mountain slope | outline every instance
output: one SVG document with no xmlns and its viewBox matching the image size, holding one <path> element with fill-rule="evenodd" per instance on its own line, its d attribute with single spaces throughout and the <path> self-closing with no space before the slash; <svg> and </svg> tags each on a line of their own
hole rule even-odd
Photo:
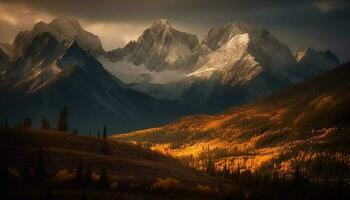
<svg viewBox="0 0 350 200">
<path fill-rule="evenodd" d="M 350 63 L 346 63 L 329 72 L 310 80 L 296 85 L 245 106 L 236 107 L 217 115 L 200 115 L 183 118 L 174 123 L 162 127 L 133 132 L 126 134 L 113 136 L 116 140 L 142 142 L 152 148 L 181 158 L 190 160 L 196 167 L 201 168 L 208 158 L 213 159 L 217 168 L 221 169 L 226 166 L 232 170 L 239 168 L 255 170 L 275 170 L 289 173 L 298 167 L 303 169 L 310 175 L 320 176 L 324 173 L 328 173 L 333 176 L 350 176 L 347 172 L 350 167 L 350 150 L 348 144 L 350 140 L 349 134 L 350 128 L 350 107 L 348 103 L 350 99 L 350 83 L 348 79 L 350 72 Z M 315 169 L 321 165 L 334 165 L 337 170 Z"/>
<path fill-rule="evenodd" d="M 70 113 L 70 127 L 79 129 L 85 132 L 94 131 L 106 125 L 109 129 L 119 131 L 135 129 L 162 123 L 175 118 L 182 110 L 176 111 L 177 108 L 175 104 L 154 99 L 135 91 L 131 90 L 105 70 L 95 57 L 88 52 L 84 51 L 76 40 L 70 40 L 60 43 L 50 33 L 46 32 L 33 38 L 26 51 L 11 64 L 11 66 L 2 77 L 0 86 L 1 92 L 1 98 L 0 102 L 1 108 L 1 119 L 8 118 L 10 122 L 14 125 L 24 118 L 31 117 L 37 127 L 42 119 L 45 115 L 53 124 L 57 121 L 59 110 L 65 105 L 67 105 Z"/>
</svg>

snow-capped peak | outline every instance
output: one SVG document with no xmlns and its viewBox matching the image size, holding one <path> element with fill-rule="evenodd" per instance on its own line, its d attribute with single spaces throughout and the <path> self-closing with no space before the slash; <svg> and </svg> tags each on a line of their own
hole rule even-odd
<svg viewBox="0 0 350 200">
<path fill-rule="evenodd" d="M 110 52 L 108 54 L 110 60 L 119 61 L 125 59 L 137 66 L 144 64 L 150 71 L 175 70 L 181 70 L 185 71 L 188 66 L 189 61 L 195 49 L 199 43 L 197 36 L 176 30 L 172 26 L 166 19 L 161 19 L 154 22 L 150 27 L 146 29 L 136 42 L 131 42 L 121 50 Z"/>
<path fill-rule="evenodd" d="M 50 23 L 40 22 L 35 25 L 32 30 L 28 31 L 23 31 L 18 34 L 15 40 L 13 45 L 19 55 L 18 56 L 22 55 L 23 51 L 27 48 L 31 40 L 36 36 L 46 32 L 50 33 L 59 43 L 69 40 L 73 38 L 77 40 L 79 44 L 83 49 L 88 51 L 95 55 L 100 55 L 104 54 L 104 50 L 103 50 L 101 42 L 97 36 L 84 30 L 76 19 L 63 17 L 59 17 L 51 21 Z"/>
<path fill-rule="evenodd" d="M 210 28 L 204 37 L 202 44 L 208 46 L 211 50 L 215 50 L 219 48 L 225 44 L 231 39 L 237 35 L 239 34 L 248 33 L 252 31 L 253 29 L 246 24 L 241 22 L 229 22 L 231 23 L 227 23 L 224 27 L 218 28 Z"/>
<path fill-rule="evenodd" d="M 288 47 L 280 42 L 267 31 L 253 28 L 244 23 L 238 22 L 231 22 L 220 28 L 211 28 L 204 38 L 201 44 L 201 49 L 211 49 L 199 57 L 194 69 L 197 69 L 189 75 L 206 79 L 213 77 L 217 77 L 217 74 L 221 74 L 221 83 L 234 85 L 244 83 L 258 76 L 263 71 L 284 76 L 286 72 L 287 67 L 294 64 L 294 59 Z"/>
</svg>

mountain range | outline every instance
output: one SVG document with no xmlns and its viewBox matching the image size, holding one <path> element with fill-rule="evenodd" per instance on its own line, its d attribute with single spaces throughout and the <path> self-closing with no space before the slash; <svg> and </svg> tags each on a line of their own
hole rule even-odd
<svg viewBox="0 0 350 200">
<path fill-rule="evenodd" d="M 255 29 L 242 22 L 233 22 L 219 28 L 210 28 L 201 42 L 192 34 L 177 31 L 167 20 L 158 20 L 151 25 L 136 41 L 132 41 L 123 47 L 106 53 L 108 62 L 102 60 L 106 68 L 117 77 L 125 77 L 124 82 L 128 83 L 134 89 L 160 99 L 174 99 L 182 103 L 189 104 L 204 112 L 217 112 L 234 105 L 242 104 L 280 89 L 284 87 L 307 79 L 320 74 L 332 68 L 340 63 L 336 56 L 330 51 L 320 52 L 310 48 L 300 48 L 293 55 L 287 45 L 280 42 L 266 30 Z"/>
<path fill-rule="evenodd" d="M 1 118 L 8 118 L 12 125 L 29 116 L 37 126 L 45 115 L 53 124 L 58 118 L 59 109 L 67 105 L 70 111 L 71 128 L 77 128 L 85 132 L 96 130 L 104 125 L 117 132 L 155 126 L 165 123 L 190 113 L 217 112 L 229 107 L 246 103 L 297 82 L 305 80 L 331 69 L 340 62 L 331 51 L 321 52 L 309 48 L 297 50 L 293 55 L 287 46 L 279 41 L 266 30 L 259 30 L 239 22 L 230 23 L 220 28 L 210 28 L 201 42 L 196 35 L 176 30 L 167 20 L 159 20 L 153 23 L 136 41 L 132 41 L 124 47 L 109 51 L 104 50 L 98 37 L 84 30 L 76 19 L 60 17 L 47 24 L 43 22 L 36 24 L 32 30 L 20 31 L 11 45 L 0 44 L 0 99 Z"/>
</svg>

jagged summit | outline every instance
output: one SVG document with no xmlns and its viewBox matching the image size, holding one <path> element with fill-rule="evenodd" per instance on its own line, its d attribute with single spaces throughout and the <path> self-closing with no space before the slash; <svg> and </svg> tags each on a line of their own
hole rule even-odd
<svg viewBox="0 0 350 200">
<path fill-rule="evenodd" d="M 201 41 L 202 48 L 206 48 L 208 47 L 209 49 L 214 51 L 222 46 L 226 43 L 233 37 L 239 34 L 251 32 L 253 29 L 249 26 L 246 24 L 242 22 L 229 22 L 231 23 L 227 23 L 224 27 L 216 28 L 213 27 L 208 30 L 204 37 L 202 43 Z"/>
<path fill-rule="evenodd" d="M 152 27 L 172 27 L 172 26 L 168 20 L 166 19 L 159 19 L 155 21 L 151 26 Z"/>
<path fill-rule="evenodd" d="M 104 54 L 104 50 L 103 50 L 101 42 L 97 36 L 84 30 L 81 26 L 77 19 L 64 17 L 54 18 L 50 23 L 40 22 L 35 24 L 32 30 L 28 30 L 22 31 L 17 35 L 13 44 L 14 48 L 16 51 L 17 57 L 20 57 L 26 49 L 31 40 L 33 40 L 36 36 L 46 32 L 50 33 L 57 41 L 61 43 L 68 40 L 76 39 L 79 44 L 84 50 L 88 51 L 92 54 L 98 56 Z"/>
<path fill-rule="evenodd" d="M 299 48 L 295 50 L 294 55 L 295 58 L 298 62 L 307 57 L 312 56 L 320 56 L 321 54 L 330 60 L 331 60 L 336 63 L 340 64 L 339 58 L 329 49 L 325 51 L 319 51 L 315 49 L 308 47 L 299 47 Z"/>
<path fill-rule="evenodd" d="M 68 18 L 64 16 L 62 16 L 57 18 L 56 18 L 51 21 L 50 24 L 55 25 L 55 24 L 58 25 L 64 26 L 68 25 L 78 27 L 76 28 L 81 28 L 81 26 L 79 22 L 76 18 Z"/>
<path fill-rule="evenodd" d="M 325 51 L 326 52 L 316 50 L 312 48 L 304 47 L 300 48 L 298 48 L 294 53 L 294 57 L 295 59 L 298 63 L 298 65 L 293 68 L 292 69 L 293 72 L 297 74 L 304 79 L 307 79 L 329 70 L 340 63 L 340 62 L 336 55 L 334 54 L 329 50 Z"/>
<path fill-rule="evenodd" d="M 179 31 L 173 28 L 171 24 L 166 19 L 160 19 L 151 24 L 136 41 L 132 41 L 121 50 L 117 50 L 112 52 L 108 52 L 109 59 L 115 61 L 122 60 L 126 60 L 138 66 L 143 65 L 151 71 L 174 70 L 186 70 L 189 64 L 192 55 L 199 42 L 197 36 L 195 35 Z"/>
<path fill-rule="evenodd" d="M 222 75 L 221 80 L 222 83 L 231 85 L 242 84 L 254 79 L 261 74 L 268 72 L 275 75 L 284 76 L 285 68 L 295 63 L 294 59 L 288 47 L 282 43 L 281 43 L 266 30 L 255 29 L 242 22 L 231 22 L 220 28 L 213 28 L 209 29 L 203 40 L 199 49 L 204 53 L 198 55 L 198 60 L 194 68 L 196 70 L 189 75 L 207 79 L 214 75 L 220 74 Z"/>
</svg>

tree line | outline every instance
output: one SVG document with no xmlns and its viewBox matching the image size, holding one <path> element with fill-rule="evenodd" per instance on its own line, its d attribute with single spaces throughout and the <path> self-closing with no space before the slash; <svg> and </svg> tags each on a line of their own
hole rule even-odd
<svg viewBox="0 0 350 200">
<path fill-rule="evenodd" d="M 228 195 L 227 199 L 244 200 L 277 200 L 281 199 L 290 200 L 299 199 L 297 200 L 318 199 L 323 200 L 334 199 L 341 200 L 350 199 L 350 189 L 349 180 L 344 177 L 335 178 L 323 177 L 324 178 L 316 177 L 311 177 L 303 170 L 297 167 L 294 170 L 293 174 L 281 174 L 276 171 L 257 171 L 253 172 L 249 170 L 242 170 L 239 166 L 233 171 L 230 170 L 226 164 L 221 170 L 215 168 L 214 163 L 210 157 L 205 166 L 204 172 L 212 176 L 221 177 L 231 181 L 232 187 L 239 188 L 234 190 Z M 222 189 L 220 184 L 219 189 L 220 191 Z"/>
<path fill-rule="evenodd" d="M 71 128 L 69 125 L 69 113 L 68 108 L 66 105 L 61 109 L 60 109 L 58 118 L 56 126 L 51 126 L 50 122 L 46 116 L 43 117 L 40 124 L 40 129 L 43 130 L 54 130 L 62 132 L 69 132 L 69 131 L 73 134 L 77 135 L 78 133 L 78 129 L 76 128 Z M 32 121 L 30 117 L 27 117 L 20 121 L 19 125 L 12 127 L 15 128 L 24 128 L 29 129 L 33 128 L 33 126 Z M 104 125 L 102 129 L 102 134 L 101 136 L 101 132 L 98 128 L 97 132 L 96 137 L 105 139 L 108 137 L 106 124 Z M 2 119 L 4 120 L 0 120 L 0 128 L 10 128 L 9 121 L 8 119 Z"/>
</svg>

